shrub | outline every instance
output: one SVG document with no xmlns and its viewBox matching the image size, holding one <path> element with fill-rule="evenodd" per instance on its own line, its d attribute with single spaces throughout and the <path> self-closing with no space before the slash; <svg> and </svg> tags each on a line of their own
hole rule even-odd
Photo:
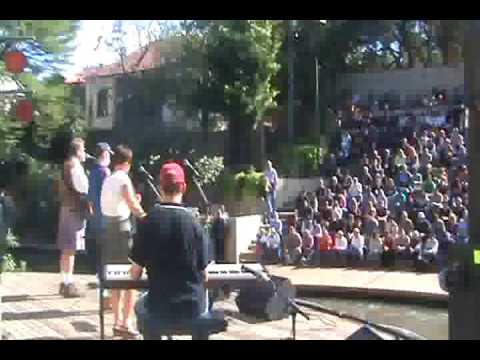
<svg viewBox="0 0 480 360">
<path fill-rule="evenodd" d="M 11 250 L 19 245 L 17 241 L 16 242 L 16 237 L 12 234 L 10 229 L 7 234 L 6 240 L 4 243 L 0 243 L 0 273 L 5 272 L 10 272 L 14 271 L 18 268 L 17 263 L 11 251 Z"/>
<path fill-rule="evenodd" d="M 219 178 L 224 169 L 223 157 L 219 156 L 215 156 L 211 157 L 207 156 L 202 157 L 193 161 L 193 166 L 198 170 L 200 177 L 199 181 L 200 185 L 204 185 L 215 184 Z M 158 173 L 166 158 L 159 154 L 150 155 L 148 159 L 149 168 L 154 169 L 155 173 Z"/>
<path fill-rule="evenodd" d="M 265 190 L 267 182 L 263 172 L 256 172 L 253 167 L 247 171 L 234 174 L 225 174 L 223 178 L 224 193 L 226 197 L 230 197 L 235 196 L 238 201 L 246 197 L 258 197 L 262 196 Z"/>
<path fill-rule="evenodd" d="M 60 176 L 61 171 L 59 166 L 46 163 L 27 157 L 26 162 L 28 166 L 28 170 L 26 176 L 15 184 L 16 190 L 15 202 L 18 216 L 14 227 L 14 231 L 16 235 L 22 238 L 34 234 L 45 239 L 53 239 L 55 234 L 58 218 L 58 201 L 55 185 Z"/>
<path fill-rule="evenodd" d="M 198 170 L 200 177 L 199 181 L 200 185 L 215 184 L 219 178 L 224 169 L 223 157 L 217 156 L 212 157 L 204 156 L 203 157 L 194 162 L 194 167 Z"/>
<path fill-rule="evenodd" d="M 320 166 L 323 162 L 324 153 L 323 148 L 317 145 L 307 144 L 297 144 L 293 145 L 287 145 L 280 148 L 277 155 L 279 172 L 281 175 L 292 176 L 307 176 L 318 175 L 320 168 Z"/>
</svg>

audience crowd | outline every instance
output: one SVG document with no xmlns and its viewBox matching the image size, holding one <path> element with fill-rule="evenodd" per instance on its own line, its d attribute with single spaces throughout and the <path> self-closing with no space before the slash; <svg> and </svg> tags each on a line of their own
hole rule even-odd
<svg viewBox="0 0 480 360">
<path fill-rule="evenodd" d="M 366 133 L 364 141 L 370 144 L 361 158 L 360 163 L 330 167 L 328 176 L 322 177 L 315 193 L 303 191 L 296 198 L 295 215 L 282 223 L 277 212 L 268 221 L 269 225 L 261 228 L 257 244 L 258 254 L 263 261 L 280 261 L 291 264 L 303 263 L 321 265 L 322 259 L 332 256 L 352 259 L 377 261 L 385 266 L 390 266 L 398 259 L 413 259 L 417 264 L 436 263 L 443 267 L 446 261 L 449 245 L 456 242 L 468 243 L 468 156 L 465 141 L 465 132 L 455 127 L 445 128 L 425 128 L 411 134 L 408 138 L 403 138 L 396 148 L 379 149 Z M 327 166 L 334 164 L 336 160 L 333 154 Z"/>
</svg>

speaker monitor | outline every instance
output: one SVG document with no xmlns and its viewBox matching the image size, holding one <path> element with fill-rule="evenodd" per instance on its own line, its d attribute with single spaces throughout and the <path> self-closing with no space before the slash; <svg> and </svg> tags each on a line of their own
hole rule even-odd
<svg viewBox="0 0 480 360">
<path fill-rule="evenodd" d="M 373 328 L 367 325 L 364 325 L 359 329 L 349 336 L 346 340 L 386 340 L 385 336 Z"/>
<path fill-rule="evenodd" d="M 271 321 L 284 319 L 289 316 L 288 309 L 288 298 L 295 298 L 295 288 L 288 279 L 280 277 L 273 276 L 271 277 L 277 288 L 277 292 L 275 293 L 272 287 L 267 284 L 264 286 L 252 287 L 241 289 L 236 299 L 236 303 L 238 307 L 239 312 L 257 318 Z"/>
</svg>

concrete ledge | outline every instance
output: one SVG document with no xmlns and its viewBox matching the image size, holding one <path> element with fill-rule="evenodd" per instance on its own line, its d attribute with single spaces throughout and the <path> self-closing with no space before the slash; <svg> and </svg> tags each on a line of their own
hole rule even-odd
<svg viewBox="0 0 480 360">
<path fill-rule="evenodd" d="M 427 303 L 432 305 L 447 306 L 449 295 L 440 288 L 437 274 L 421 274 L 410 272 L 375 270 L 366 270 L 342 268 L 299 268 L 288 266 L 271 265 L 266 267 L 271 275 L 289 278 L 300 296 L 309 297 L 327 296 L 345 298 L 376 299 L 395 302 Z"/>
<path fill-rule="evenodd" d="M 442 294 L 419 292 L 399 290 L 381 289 L 354 287 L 337 286 L 315 285 L 296 285 L 297 292 L 297 296 L 304 297 L 322 297 L 327 296 L 343 298 L 370 299 L 384 300 L 393 302 L 424 303 L 428 303 L 429 305 L 448 306 L 448 294 Z"/>
</svg>

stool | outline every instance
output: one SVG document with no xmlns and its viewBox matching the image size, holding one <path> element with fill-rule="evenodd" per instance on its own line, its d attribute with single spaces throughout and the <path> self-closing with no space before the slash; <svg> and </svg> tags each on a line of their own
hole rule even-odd
<svg viewBox="0 0 480 360">
<path fill-rule="evenodd" d="M 222 313 L 216 312 L 211 312 L 208 314 L 196 319 L 180 319 L 178 320 L 166 319 L 154 316 L 148 317 L 144 323 L 140 322 L 138 324 L 139 331 L 143 336 L 144 340 L 162 340 L 162 336 L 166 336 L 168 340 L 171 340 L 173 335 L 191 335 L 193 340 L 208 340 L 210 335 L 226 331 L 228 324 L 224 318 Z"/>
</svg>

